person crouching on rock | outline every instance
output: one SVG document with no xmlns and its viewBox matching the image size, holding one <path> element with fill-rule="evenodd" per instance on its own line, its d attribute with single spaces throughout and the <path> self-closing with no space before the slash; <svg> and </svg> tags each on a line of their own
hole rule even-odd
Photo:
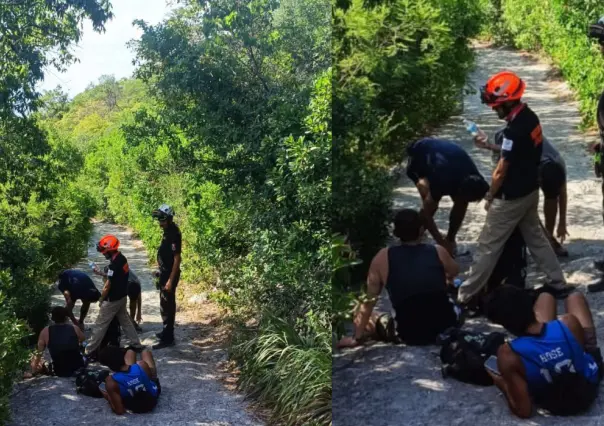
<svg viewBox="0 0 604 426">
<path fill-rule="evenodd" d="M 108 401 L 115 414 L 122 415 L 127 410 L 137 413 L 146 413 L 152 411 L 157 404 L 161 389 L 154 360 L 151 351 L 144 350 L 141 355 L 141 360 L 137 362 L 136 352 L 129 350 L 125 351 L 116 347 L 109 346 L 100 351 L 99 362 L 111 369 L 113 373 L 105 379 L 104 387 L 100 388 L 104 398 Z"/>
<path fill-rule="evenodd" d="M 403 209 L 396 214 L 394 221 L 394 235 L 400 239 L 400 245 L 385 248 L 379 251 L 372 261 L 367 278 L 367 294 L 370 300 L 362 304 L 354 320 L 355 328 L 354 335 L 345 337 L 338 342 L 338 347 L 355 347 L 370 337 L 393 342 L 402 342 L 413 345 L 427 345 L 435 343 L 438 335 L 450 327 L 460 325 L 460 310 L 449 297 L 448 285 L 459 272 L 459 267 L 446 249 L 439 245 L 426 244 L 420 243 L 424 230 L 420 214 L 414 209 Z M 394 311 L 394 317 L 387 314 L 371 315 L 376 301 L 384 286 L 388 292 Z"/>
<path fill-rule="evenodd" d="M 566 219 L 567 209 L 567 186 L 566 165 L 562 157 L 558 151 L 545 136 L 543 139 L 543 146 L 539 169 L 539 185 L 542 191 L 544 197 L 543 214 L 544 212 L 546 234 L 557 256 L 562 257 L 568 257 L 568 252 L 562 245 L 567 235 L 568 236 Z M 505 128 L 496 132 L 493 145 L 486 140 L 476 140 L 476 145 L 480 148 L 491 150 L 497 155 L 497 161 L 499 161 L 501 153 L 501 147 L 503 143 Z M 554 230 L 558 213 L 559 213 L 558 225 L 556 233 L 560 241 L 559 243 L 554 235 Z"/>
<path fill-rule="evenodd" d="M 533 412 L 533 403 L 555 415 L 576 415 L 587 410 L 596 399 L 602 375 L 602 355 L 597 345 L 596 332 L 588 304 L 582 293 L 574 292 L 565 299 L 566 314 L 557 319 L 556 310 L 557 302 L 551 294 L 541 293 L 536 300 L 524 290 L 513 286 L 505 285 L 496 289 L 488 298 L 486 304 L 486 313 L 489 320 L 502 326 L 517 338 L 501 346 L 497 353 L 497 374 L 488 370 L 496 385 L 505 394 L 511 412 L 522 418 L 529 418 Z"/>
<path fill-rule="evenodd" d="M 56 375 L 62 377 L 70 377 L 80 368 L 85 366 L 85 362 L 79 345 L 85 340 L 85 336 L 81 330 L 77 321 L 73 323 L 68 323 L 67 320 L 70 316 L 67 308 L 58 306 L 52 308 L 51 313 L 51 318 L 54 324 L 46 327 L 41 331 L 38 339 L 37 352 L 31 361 L 32 375 L 43 374 Z M 49 364 L 43 361 L 42 354 L 47 347 L 49 350 L 52 362 Z"/>
<path fill-rule="evenodd" d="M 425 227 L 432 236 L 437 244 L 447 249 L 452 256 L 456 255 L 456 236 L 464 219 L 469 203 L 480 201 L 488 191 L 489 185 L 479 172 L 474 162 L 465 150 L 453 142 L 430 138 L 426 138 L 413 143 L 407 150 L 408 155 L 407 176 L 415 183 L 422 200 L 421 216 Z M 443 196 L 450 196 L 453 202 L 453 206 L 450 213 L 447 237 L 442 236 L 434 220 L 434 215 Z"/>
</svg>

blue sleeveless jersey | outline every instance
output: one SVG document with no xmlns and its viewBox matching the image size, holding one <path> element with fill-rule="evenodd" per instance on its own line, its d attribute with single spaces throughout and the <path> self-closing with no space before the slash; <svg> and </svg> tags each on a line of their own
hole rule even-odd
<svg viewBox="0 0 604 426">
<path fill-rule="evenodd" d="M 598 367 L 591 355 L 587 354 L 564 323 L 558 320 L 554 320 L 544 324 L 543 330 L 540 336 L 523 336 L 515 339 L 509 343 L 513 351 L 521 357 L 526 373 L 526 378 L 529 390 L 532 393 L 540 391 L 550 383 L 553 374 L 567 371 L 576 372 L 585 376 L 590 383 L 598 384 Z"/>
<path fill-rule="evenodd" d="M 149 392 L 152 396 L 157 397 L 158 395 L 158 389 L 156 384 L 152 381 L 150 379 L 142 368 L 137 364 L 135 364 L 130 366 L 129 372 L 123 372 L 113 373 L 112 378 L 118 383 L 120 390 L 120 394 L 123 400 L 125 400 L 133 397 L 136 392 L 143 391 Z"/>
</svg>

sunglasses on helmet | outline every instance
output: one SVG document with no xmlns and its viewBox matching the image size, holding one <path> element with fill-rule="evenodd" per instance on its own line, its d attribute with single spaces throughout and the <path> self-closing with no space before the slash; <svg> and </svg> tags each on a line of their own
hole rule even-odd
<svg viewBox="0 0 604 426">
<path fill-rule="evenodd" d="M 484 104 L 492 104 L 497 102 L 498 101 L 498 97 L 492 93 L 487 91 L 486 86 L 486 85 L 480 87 L 480 94 L 481 102 Z"/>
<path fill-rule="evenodd" d="M 589 30 L 589 37 L 594 38 L 598 38 L 600 43 L 600 44 L 604 43 L 604 25 L 600 23 L 596 24 L 594 24 L 590 25 Z"/>
<path fill-rule="evenodd" d="M 152 215 L 153 218 L 158 220 L 159 221 L 166 221 L 168 218 L 168 216 L 162 212 L 153 212 Z"/>
</svg>

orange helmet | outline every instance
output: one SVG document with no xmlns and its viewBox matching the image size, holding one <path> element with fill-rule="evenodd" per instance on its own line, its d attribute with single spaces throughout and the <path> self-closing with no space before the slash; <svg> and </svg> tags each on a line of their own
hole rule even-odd
<svg viewBox="0 0 604 426">
<path fill-rule="evenodd" d="M 96 247 L 97 251 L 103 254 L 113 251 L 117 251 L 119 247 L 119 241 L 116 236 L 110 235 L 106 235 L 101 238 Z"/>
<path fill-rule="evenodd" d="M 495 107 L 505 102 L 509 101 L 520 100 L 525 90 L 526 85 L 523 80 L 514 73 L 510 71 L 504 71 L 494 75 L 487 81 L 486 85 L 481 87 L 481 101 L 491 107 Z"/>
</svg>

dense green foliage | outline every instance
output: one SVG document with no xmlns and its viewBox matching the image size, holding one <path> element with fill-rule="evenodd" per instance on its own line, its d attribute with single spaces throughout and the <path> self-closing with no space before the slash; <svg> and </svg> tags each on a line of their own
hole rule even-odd
<svg viewBox="0 0 604 426">
<path fill-rule="evenodd" d="M 274 420 L 287 424 L 329 423 L 331 398 L 329 326 L 331 254 L 331 74 L 329 4 L 318 0 L 246 1 L 221 0 L 208 3 L 186 1 L 172 16 L 154 27 L 137 21 L 144 34 L 132 45 L 137 57 L 137 79 L 117 81 L 109 76 L 68 102 L 59 89 L 49 94 L 44 121 L 58 136 L 77 147 L 85 162 L 80 182 L 86 186 L 99 207 L 99 217 L 130 225 L 139 235 L 153 256 L 162 236 L 159 228 L 149 213 L 161 203 L 170 203 L 176 211 L 175 219 L 183 234 L 183 280 L 207 288 L 217 287 L 212 296 L 229 309 L 238 329 L 233 356 L 242 365 L 242 388 L 274 407 Z M 312 359 L 322 361 L 310 370 L 307 365 Z M 257 324 L 251 330 L 242 324 Z M 273 360 L 281 352 L 282 361 Z M 290 394 L 294 382 L 299 386 Z"/>
<path fill-rule="evenodd" d="M 564 78 L 577 93 L 584 125 L 592 127 L 595 123 L 595 113 L 597 101 L 604 87 L 604 61 L 598 47 L 597 43 L 587 37 L 588 26 L 604 14 L 604 8 L 600 2 L 589 0 L 574 0 L 570 1 L 552 0 L 532 1 L 510 0 L 492 1 L 491 10 L 499 9 L 502 32 L 511 36 L 514 46 L 522 49 L 545 52 L 559 68 Z"/>
<path fill-rule="evenodd" d="M 94 213 L 94 202 L 76 181 L 84 158 L 74 148 L 41 125 L 40 116 L 36 111 L 44 102 L 36 91 L 35 86 L 43 77 L 43 67 L 52 64 L 59 68 L 65 67 L 74 60 L 67 47 L 80 38 L 80 23 L 89 18 L 97 31 L 103 31 L 103 24 L 111 15 L 106 0 L 92 1 L 20 0 L 0 3 L 0 20 L 2 24 L 0 82 L 0 424 L 4 424 L 8 415 L 7 399 L 13 382 L 29 355 L 27 344 L 48 322 L 49 282 L 53 282 L 58 271 L 81 257 L 86 248 L 91 227 L 89 219 Z"/>
<path fill-rule="evenodd" d="M 338 2 L 334 11 L 334 96 L 333 119 L 334 130 L 333 169 L 333 230 L 345 236 L 363 262 L 352 277 L 334 280 L 335 320 L 343 318 L 337 311 L 349 308 L 350 298 L 341 292 L 364 277 L 371 258 L 385 242 L 390 211 L 392 182 L 386 167 L 402 161 L 408 144 L 427 132 L 432 127 L 456 111 L 473 57 L 467 41 L 481 29 L 482 10 L 478 0 L 432 0 L 377 2 L 352 0 Z M 341 330 L 336 320 L 334 331 Z"/>
</svg>

